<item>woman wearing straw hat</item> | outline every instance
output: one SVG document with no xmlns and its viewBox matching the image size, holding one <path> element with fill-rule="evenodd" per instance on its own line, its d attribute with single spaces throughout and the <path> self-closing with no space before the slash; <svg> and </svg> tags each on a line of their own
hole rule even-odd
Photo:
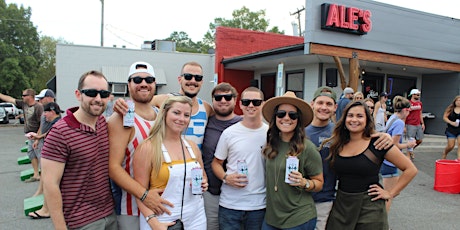
<svg viewBox="0 0 460 230">
<path fill-rule="evenodd" d="M 292 228 L 299 229 L 314 229 L 316 224 L 316 211 L 314 202 L 310 193 L 321 191 L 323 184 L 323 179 L 321 158 L 314 144 L 306 138 L 304 128 L 311 123 L 313 116 L 313 112 L 310 106 L 306 102 L 301 99 L 297 98 L 293 92 L 287 92 L 282 96 L 272 98 L 265 103 L 262 109 L 262 113 L 266 121 L 269 121 L 269 129 L 267 133 L 267 142 L 266 146 L 263 150 L 263 154 L 266 159 L 266 211 L 265 218 L 262 229 L 288 229 Z"/>
</svg>

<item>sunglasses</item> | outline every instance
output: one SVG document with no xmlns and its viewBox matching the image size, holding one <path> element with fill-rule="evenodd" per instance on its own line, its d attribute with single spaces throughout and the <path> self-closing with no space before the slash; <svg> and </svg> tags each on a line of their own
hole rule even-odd
<svg viewBox="0 0 460 230">
<path fill-rule="evenodd" d="M 278 110 L 275 115 L 276 115 L 276 117 L 280 118 L 280 119 L 285 117 L 286 115 L 287 113 L 289 117 L 289 118 L 293 120 L 297 120 L 298 118 L 298 113 L 293 111 L 285 112 L 287 111 L 282 110 Z"/>
<path fill-rule="evenodd" d="M 228 101 L 233 100 L 231 99 L 235 96 L 232 94 L 222 94 L 220 95 L 215 95 L 213 96 L 216 101 L 221 101 L 223 97 L 226 101 Z"/>
<path fill-rule="evenodd" d="M 241 99 L 241 102 L 243 106 L 249 106 L 251 102 L 254 106 L 260 106 L 262 102 L 262 100 L 260 99 Z"/>
<path fill-rule="evenodd" d="M 101 98 L 108 98 L 110 96 L 111 92 L 106 90 L 87 89 L 83 89 L 79 91 L 89 97 L 95 97 L 99 94 Z"/>
<path fill-rule="evenodd" d="M 137 76 L 135 77 L 129 78 L 128 81 L 129 82 L 133 81 L 135 84 L 141 84 L 144 79 L 146 83 L 149 84 L 150 84 L 156 81 L 155 77 L 151 76 L 143 78 L 139 76 Z"/>
<path fill-rule="evenodd" d="M 374 109 L 374 106 L 368 106 L 369 109 Z"/>
<path fill-rule="evenodd" d="M 195 75 L 187 73 L 185 73 L 181 75 L 186 79 L 184 80 L 192 80 L 192 78 L 195 78 L 195 81 L 199 82 L 202 81 L 203 77 L 202 75 Z"/>
</svg>

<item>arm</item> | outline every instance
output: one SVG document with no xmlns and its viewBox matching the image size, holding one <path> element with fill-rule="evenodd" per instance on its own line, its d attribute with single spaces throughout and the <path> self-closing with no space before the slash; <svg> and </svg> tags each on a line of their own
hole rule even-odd
<svg viewBox="0 0 460 230">
<path fill-rule="evenodd" d="M 422 113 L 423 112 L 423 108 L 422 106 L 420 113 L 420 118 L 422 130 L 425 131 L 425 125 Z"/>
<path fill-rule="evenodd" d="M 65 163 L 62 163 L 46 159 L 47 158 L 41 158 L 42 176 L 42 183 L 43 183 L 45 199 L 47 203 L 52 221 L 55 229 L 67 229 L 66 223 L 64 217 L 63 212 L 62 195 L 60 189 L 60 183 L 65 167 Z"/>
<path fill-rule="evenodd" d="M 134 128 L 124 128 L 122 118 L 118 113 L 114 113 L 108 121 L 109 139 L 109 175 L 112 180 L 123 189 L 137 198 L 140 199 L 148 187 L 143 186 L 132 178 L 121 166 L 125 156 L 125 149 L 133 135 Z M 149 192 L 144 202 L 147 206 L 154 210 L 156 214 L 161 214 L 164 212 L 171 213 L 163 204 L 172 205 L 171 203 L 161 198 L 158 193 L 163 191 L 161 190 L 155 190 Z"/>
<path fill-rule="evenodd" d="M 389 191 L 383 189 L 377 185 L 371 185 L 371 189 L 369 189 L 370 195 L 377 195 L 371 200 L 384 199 L 391 199 L 399 195 L 402 190 L 410 183 L 417 173 L 417 169 L 413 163 L 394 145 L 386 154 L 384 158 L 394 164 L 396 167 L 402 171 L 402 175 L 400 176 L 398 181 L 393 188 Z"/>
<path fill-rule="evenodd" d="M 449 124 L 455 127 L 456 126 L 456 122 L 455 121 L 451 121 L 448 117 L 449 116 L 449 112 L 446 110 L 443 115 L 443 121 L 447 123 L 448 124 Z"/>
<path fill-rule="evenodd" d="M 161 107 L 164 102 L 169 96 L 168 94 L 163 94 L 159 95 L 155 95 L 150 103 L 150 104 L 159 108 L 161 108 Z"/>
<path fill-rule="evenodd" d="M 208 118 L 214 115 L 215 114 L 213 109 L 212 107 L 208 102 L 204 101 L 203 100 L 204 104 L 205 107 L 206 111 L 206 112 L 208 116 Z"/>
<path fill-rule="evenodd" d="M 378 112 L 378 108 L 379 109 L 381 105 L 380 101 L 377 101 L 374 106 L 374 110 L 372 116 L 373 114 L 373 118 L 375 121 Z"/>
<path fill-rule="evenodd" d="M 399 143 L 399 141 L 401 137 L 401 135 L 396 135 L 391 138 L 393 138 L 393 142 L 392 143 L 400 149 L 412 148 L 415 147 L 416 143 L 414 142 Z"/>
<path fill-rule="evenodd" d="M 225 184 L 238 188 L 242 188 L 246 186 L 248 181 L 246 175 L 236 173 L 230 174 L 226 174 L 226 173 L 223 168 L 223 164 L 224 160 L 221 160 L 215 157 L 213 160 L 212 165 L 212 169 L 217 178 L 218 178 L 223 181 L 225 176 Z"/>
<path fill-rule="evenodd" d="M 134 176 L 135 181 L 143 188 L 150 188 L 150 178 L 154 165 L 153 159 L 150 157 L 152 152 L 151 142 L 145 140 L 136 150 L 134 156 L 133 162 Z M 148 223 L 152 229 L 165 229 L 174 223 L 160 223 L 157 218 L 154 217 L 148 221 Z M 154 211 L 148 207 L 137 197 L 136 202 L 140 210 L 145 217 L 152 215 Z M 155 154 L 161 154 L 160 152 Z"/>
<path fill-rule="evenodd" d="M 6 95 L 0 93 L 0 100 L 7 102 L 8 102 L 12 103 L 16 105 L 16 99 L 10 96 Z"/>
</svg>

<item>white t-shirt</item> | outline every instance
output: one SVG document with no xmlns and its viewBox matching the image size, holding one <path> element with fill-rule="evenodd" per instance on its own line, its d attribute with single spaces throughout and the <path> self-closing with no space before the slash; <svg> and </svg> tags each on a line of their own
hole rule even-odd
<svg viewBox="0 0 460 230">
<path fill-rule="evenodd" d="M 236 188 L 222 183 L 219 205 L 228 209 L 249 211 L 262 209 L 266 207 L 265 180 L 265 162 L 262 154 L 262 150 L 265 145 L 268 125 L 264 124 L 259 129 L 251 129 L 244 126 L 239 122 L 224 130 L 220 138 L 216 148 L 215 157 L 221 160 L 227 159 L 227 174 L 232 174 L 237 172 L 237 160 L 245 160 L 248 167 L 248 185 L 243 188 Z"/>
</svg>

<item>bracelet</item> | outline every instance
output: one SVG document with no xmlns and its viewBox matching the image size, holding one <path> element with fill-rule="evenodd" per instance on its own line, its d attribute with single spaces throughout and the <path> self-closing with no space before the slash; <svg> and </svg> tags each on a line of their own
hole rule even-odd
<svg viewBox="0 0 460 230">
<path fill-rule="evenodd" d="M 156 214 L 152 214 L 148 216 L 145 218 L 145 219 L 147 223 L 148 223 L 150 219 L 157 217 L 157 215 Z"/>
<path fill-rule="evenodd" d="M 144 193 L 140 199 L 140 201 L 142 201 L 143 202 L 146 198 L 148 194 L 149 190 L 147 189 Z"/>
</svg>

